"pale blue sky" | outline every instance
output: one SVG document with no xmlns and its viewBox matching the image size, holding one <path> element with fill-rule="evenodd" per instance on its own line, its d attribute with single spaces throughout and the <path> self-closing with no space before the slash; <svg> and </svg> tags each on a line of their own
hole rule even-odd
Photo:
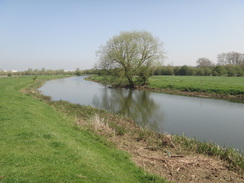
<svg viewBox="0 0 244 183">
<path fill-rule="evenodd" d="M 218 54 L 223 52 L 236 51 L 244 54 L 244 0 L 0 0 L 0 69 L 11 70 L 9 69 L 23 70 L 40 68 L 53 69 L 62 69 L 73 70 L 78 67 L 81 69 L 88 69 L 93 67 L 97 61 L 95 53 L 98 49 L 100 45 L 105 44 L 107 40 L 123 31 L 138 30 L 145 30 L 150 32 L 164 43 L 164 47 L 167 54 L 167 58 L 164 64 L 183 65 L 196 65 L 197 58 L 206 57 L 216 63 Z"/>
</svg>

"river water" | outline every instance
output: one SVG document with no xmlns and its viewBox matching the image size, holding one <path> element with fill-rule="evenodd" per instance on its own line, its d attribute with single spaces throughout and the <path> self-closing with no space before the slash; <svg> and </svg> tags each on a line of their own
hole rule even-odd
<svg viewBox="0 0 244 183">
<path fill-rule="evenodd" d="M 220 145 L 231 147 L 241 150 L 243 153 L 244 147 L 244 104 L 234 103 L 222 100 L 209 99 L 172 95 L 151 92 L 139 90 L 127 89 L 116 89 L 105 87 L 104 85 L 84 80 L 84 76 L 76 77 L 47 81 L 46 84 L 39 89 L 44 95 L 51 96 L 53 101 L 60 100 L 65 100 L 75 104 L 88 105 L 132 117 L 139 125 L 147 127 L 161 133 L 169 133 L 173 134 L 184 135 L 188 137 L 195 138 L 201 141 L 213 142 Z"/>
</svg>

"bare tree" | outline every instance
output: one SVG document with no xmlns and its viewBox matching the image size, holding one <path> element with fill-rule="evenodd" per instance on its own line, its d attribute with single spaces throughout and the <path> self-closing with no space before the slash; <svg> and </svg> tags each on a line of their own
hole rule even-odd
<svg viewBox="0 0 244 183">
<path fill-rule="evenodd" d="M 236 52 L 229 52 L 227 53 L 222 53 L 218 55 L 218 65 L 229 65 L 227 64 L 236 65 L 244 65 L 244 54 L 243 54 Z"/>
<path fill-rule="evenodd" d="M 159 39 L 152 36 L 152 34 L 146 31 L 126 31 L 119 34 L 115 36 L 108 41 L 107 41 L 106 45 L 100 47 L 100 49 L 96 52 L 100 59 L 98 65 L 101 68 L 112 69 L 116 68 L 120 68 L 123 70 L 124 74 L 128 81 L 130 86 L 133 87 L 135 84 L 133 80 L 134 75 L 140 77 L 144 82 L 148 79 L 150 70 L 152 70 L 157 64 L 161 62 L 164 56 L 164 53 L 162 48 L 162 44 Z"/>
<path fill-rule="evenodd" d="M 195 62 L 197 63 L 197 67 L 205 67 L 214 66 L 214 63 L 209 60 L 210 59 L 204 58 L 200 58 Z"/>
</svg>

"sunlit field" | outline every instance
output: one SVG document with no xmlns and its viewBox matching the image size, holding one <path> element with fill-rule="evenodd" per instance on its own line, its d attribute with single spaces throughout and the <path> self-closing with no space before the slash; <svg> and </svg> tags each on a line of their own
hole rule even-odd
<svg viewBox="0 0 244 183">
<path fill-rule="evenodd" d="M 244 94 L 244 77 L 222 77 L 202 76 L 151 76 L 150 79 L 149 86 L 153 88 L 169 88 L 187 91 L 208 92 L 212 93 L 211 92 L 223 94 Z"/>
</svg>

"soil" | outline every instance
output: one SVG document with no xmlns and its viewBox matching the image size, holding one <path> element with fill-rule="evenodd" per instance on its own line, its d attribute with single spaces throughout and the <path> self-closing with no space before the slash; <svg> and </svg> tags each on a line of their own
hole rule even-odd
<svg viewBox="0 0 244 183">
<path fill-rule="evenodd" d="M 161 148 L 155 148 L 153 142 L 150 147 L 147 141 L 139 138 L 135 131 L 140 127 L 133 126 L 133 124 L 128 124 L 130 129 L 134 128 L 134 132 L 121 135 L 115 135 L 115 131 L 106 124 L 99 122 L 98 116 L 97 119 L 93 120 L 94 123 L 88 123 L 82 120 L 77 120 L 77 125 L 81 126 L 81 128 L 88 127 L 98 134 L 107 138 L 107 140 L 114 143 L 118 149 L 128 152 L 132 157 L 133 162 L 137 165 L 145 170 L 146 172 L 158 175 L 165 178 L 170 182 L 189 183 L 197 182 L 206 183 L 214 182 L 229 183 L 231 182 L 236 183 L 244 183 L 244 175 L 243 171 L 236 171 L 230 170 L 227 162 L 223 161 L 218 157 L 208 156 L 187 151 L 181 149 L 180 145 L 174 144 L 172 140 L 170 135 L 164 135 L 162 140 L 162 144 Z"/>
</svg>

